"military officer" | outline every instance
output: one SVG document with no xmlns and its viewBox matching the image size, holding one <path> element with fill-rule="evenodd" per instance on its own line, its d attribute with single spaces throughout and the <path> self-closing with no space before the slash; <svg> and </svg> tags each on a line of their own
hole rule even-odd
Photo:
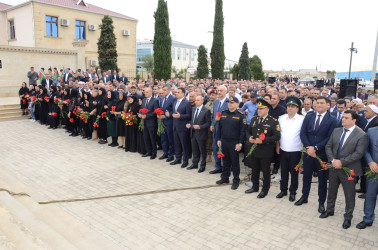
<svg viewBox="0 0 378 250">
<path fill-rule="evenodd" d="M 242 144 L 245 138 L 246 122 L 246 118 L 242 111 L 238 110 L 239 104 L 238 98 L 231 96 L 228 100 L 228 109 L 222 112 L 219 122 L 219 128 L 217 131 L 217 139 L 218 137 L 217 145 L 221 150 L 224 156 L 223 163 L 224 163 L 223 168 L 221 175 L 221 179 L 216 182 L 216 184 L 222 184 L 229 183 L 230 172 L 232 168 L 233 176 L 233 183 L 231 189 L 234 190 L 238 188 L 240 180 L 239 177 L 240 173 L 239 152 L 242 148 Z"/>
<path fill-rule="evenodd" d="M 276 145 L 276 143 L 280 138 L 280 127 L 277 120 L 268 114 L 271 107 L 271 105 L 266 101 L 262 99 L 258 101 L 258 115 L 253 117 L 249 126 L 246 132 L 246 139 L 249 143 L 244 152 L 248 154 L 250 148 L 256 143 L 256 147 L 251 156 L 247 157 L 245 160 L 245 164 L 252 168 L 252 177 L 253 187 L 245 191 L 245 193 L 249 193 L 258 192 L 259 188 L 259 181 L 260 171 L 263 170 L 263 187 L 257 198 L 264 198 L 268 193 L 270 186 L 270 165 Z M 262 134 L 264 134 L 264 138 L 260 138 Z"/>
</svg>

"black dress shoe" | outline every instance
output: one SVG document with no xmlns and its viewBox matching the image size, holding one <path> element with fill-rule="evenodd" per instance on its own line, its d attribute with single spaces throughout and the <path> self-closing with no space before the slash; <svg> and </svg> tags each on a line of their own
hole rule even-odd
<svg viewBox="0 0 378 250">
<path fill-rule="evenodd" d="M 268 193 L 264 191 L 261 191 L 257 197 L 257 198 L 261 198 L 260 199 L 265 197 Z"/>
<path fill-rule="evenodd" d="M 290 194 L 289 196 L 289 200 L 290 202 L 294 202 L 295 200 L 295 195 L 294 194 Z"/>
<path fill-rule="evenodd" d="M 198 173 L 204 172 L 205 170 L 205 166 L 201 166 L 198 171 Z"/>
<path fill-rule="evenodd" d="M 153 155 L 149 158 L 152 160 L 156 158 L 156 155 Z"/>
<path fill-rule="evenodd" d="M 325 212 L 321 213 L 322 214 L 318 217 L 321 218 L 326 218 L 330 216 L 334 216 L 334 212 L 323 211 Z"/>
<path fill-rule="evenodd" d="M 88 137 L 87 140 L 92 140 L 92 137 Z"/>
<path fill-rule="evenodd" d="M 188 162 L 183 162 L 181 166 L 181 168 L 184 168 L 188 166 Z"/>
<path fill-rule="evenodd" d="M 229 180 L 224 180 L 222 179 L 217 181 L 216 180 L 216 184 L 220 185 L 223 184 L 228 184 L 229 182 Z"/>
<path fill-rule="evenodd" d="M 258 192 L 259 191 L 253 188 L 251 188 L 246 190 L 245 189 L 245 193 L 249 194 L 250 193 Z"/>
<path fill-rule="evenodd" d="M 112 147 L 116 147 L 120 144 L 117 143 L 115 144 L 113 144 Z"/>
<path fill-rule="evenodd" d="M 191 166 L 187 168 L 187 170 L 196 169 L 198 168 L 198 165 L 194 165 L 192 164 Z"/>
<path fill-rule="evenodd" d="M 168 158 L 168 155 L 163 154 L 162 156 L 157 159 L 162 160 Z"/>
<path fill-rule="evenodd" d="M 211 171 L 210 170 L 209 174 L 215 174 L 222 173 L 222 170 L 218 170 L 216 169 Z"/>
<path fill-rule="evenodd" d="M 170 165 L 172 165 L 181 164 L 181 160 L 177 160 L 176 158 L 176 160 L 170 163 Z"/>
<path fill-rule="evenodd" d="M 114 144 L 115 143 L 111 143 L 107 145 L 110 146 L 112 147 Z"/>
<path fill-rule="evenodd" d="M 239 183 L 233 183 L 231 187 L 232 190 L 236 190 L 239 186 Z"/>
<path fill-rule="evenodd" d="M 294 205 L 296 206 L 300 206 L 305 203 L 309 203 L 307 202 L 309 201 L 302 196 Z"/>
<path fill-rule="evenodd" d="M 79 134 L 76 133 L 72 134 L 72 137 L 77 137 L 78 135 Z"/>
<path fill-rule="evenodd" d="M 355 192 L 358 193 L 364 193 L 364 191 L 360 188 L 361 189 L 356 189 Z"/>
<path fill-rule="evenodd" d="M 316 177 L 314 178 L 318 177 L 318 172 L 313 172 L 313 177 Z"/>
<path fill-rule="evenodd" d="M 287 196 L 287 192 L 284 192 L 282 191 L 275 197 L 279 199 L 285 197 L 283 196 Z"/>
<path fill-rule="evenodd" d="M 359 223 L 356 225 L 356 228 L 361 229 L 366 229 L 364 228 L 368 227 L 372 226 L 373 223 L 367 223 L 363 221 Z"/>
<path fill-rule="evenodd" d="M 318 211 L 319 213 L 323 213 L 327 210 L 325 210 L 324 203 L 319 203 Z"/>
<path fill-rule="evenodd" d="M 147 153 L 145 154 L 143 154 L 142 157 L 148 157 L 152 155 L 148 153 Z"/>
<path fill-rule="evenodd" d="M 345 229 L 348 229 L 351 225 L 351 220 L 345 219 L 343 225 L 341 226 Z"/>
<path fill-rule="evenodd" d="M 173 161 L 174 159 L 174 157 L 168 157 L 166 161 L 167 162 Z"/>
<path fill-rule="evenodd" d="M 358 196 L 358 198 L 365 199 L 366 195 L 364 194 L 362 194 Z"/>
</svg>

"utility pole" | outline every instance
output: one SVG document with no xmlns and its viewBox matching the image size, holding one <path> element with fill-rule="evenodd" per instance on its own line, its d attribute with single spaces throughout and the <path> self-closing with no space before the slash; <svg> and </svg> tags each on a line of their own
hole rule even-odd
<svg viewBox="0 0 378 250">
<path fill-rule="evenodd" d="M 351 50 L 350 60 L 349 75 L 348 79 L 350 79 L 351 70 L 352 60 L 352 56 L 353 52 L 356 52 L 357 54 L 357 48 L 354 48 L 353 45 L 353 41 L 350 49 L 349 47 L 350 52 Z"/>
<path fill-rule="evenodd" d="M 377 65 L 378 49 L 378 31 L 377 29 L 377 34 L 376 43 L 374 57 L 373 61 L 373 65 L 372 74 L 371 80 L 373 83 L 376 77 L 376 69 Z"/>
</svg>

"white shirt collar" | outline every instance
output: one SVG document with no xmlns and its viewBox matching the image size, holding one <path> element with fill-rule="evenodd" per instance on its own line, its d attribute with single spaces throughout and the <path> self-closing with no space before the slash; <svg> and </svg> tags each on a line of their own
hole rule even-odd
<svg viewBox="0 0 378 250">
<path fill-rule="evenodd" d="M 357 127 L 355 125 L 347 130 L 350 132 L 350 133 Z M 345 128 L 344 127 L 344 129 L 345 129 Z"/>
</svg>

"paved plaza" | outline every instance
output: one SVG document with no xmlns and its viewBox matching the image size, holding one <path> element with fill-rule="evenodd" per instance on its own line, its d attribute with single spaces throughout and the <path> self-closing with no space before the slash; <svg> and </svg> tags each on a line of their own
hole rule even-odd
<svg viewBox="0 0 378 250">
<path fill-rule="evenodd" d="M 263 199 L 257 199 L 257 194 L 245 195 L 246 186 L 242 184 L 235 192 L 227 185 L 220 186 L 214 185 L 219 176 L 207 173 L 215 167 L 212 163 L 208 165 L 206 171 L 200 174 L 195 170 L 181 169 L 179 165 L 172 166 L 163 161 L 140 157 L 138 153 L 127 153 L 123 150 L 100 145 L 96 142 L 84 140 L 79 137 L 71 138 L 63 129 L 51 130 L 44 126 L 24 120 L 0 123 L 1 138 L 0 143 L 0 177 L 7 181 L 7 188 L 0 183 L 0 188 L 26 193 L 42 207 L 59 209 L 106 241 L 115 249 L 289 249 L 378 249 L 378 223 L 364 230 L 354 228 L 363 218 L 363 200 L 357 198 L 352 226 L 347 230 L 342 229 L 344 206 L 343 192 L 340 188 L 334 216 L 321 220 L 317 211 L 317 183 L 313 183 L 309 203 L 298 207 L 288 201 L 288 197 L 278 199 L 274 198 L 279 192 L 279 184 L 273 184 L 267 197 Z M 4 235 L 4 228 L 0 228 L 0 248 L 13 249 Z M 3 214 L 1 210 L 8 205 L 0 199 L 0 219 Z M 247 174 L 242 164 L 241 178 Z M 48 248 L 41 242 L 36 249 Z M 75 232 L 75 228 L 67 225 L 68 230 Z M 26 198 L 13 196 L 18 201 Z"/>
</svg>

